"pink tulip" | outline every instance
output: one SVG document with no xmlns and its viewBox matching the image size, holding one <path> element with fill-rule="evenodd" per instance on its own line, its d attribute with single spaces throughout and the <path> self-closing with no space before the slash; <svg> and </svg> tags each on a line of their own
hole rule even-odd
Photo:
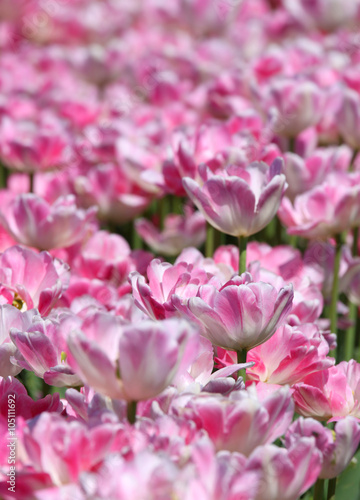
<svg viewBox="0 0 360 500">
<path fill-rule="evenodd" d="M 202 213 L 209 223 L 222 232 L 235 236 L 248 236 L 256 233 L 265 227 L 275 215 L 279 207 L 282 194 L 285 188 L 285 176 L 281 173 L 282 161 L 278 159 L 269 167 L 264 163 L 254 163 L 245 169 L 238 167 L 229 167 L 225 170 L 212 175 L 209 169 L 198 167 L 204 183 L 201 187 L 192 179 L 185 177 L 183 181 L 184 186 L 190 198 Z"/>
<path fill-rule="evenodd" d="M 14 362 L 20 367 L 32 371 L 39 377 L 44 379 L 48 384 L 60 387 L 67 386 L 78 386 L 82 383 L 77 375 L 73 372 L 65 361 L 67 356 L 66 338 L 74 328 L 77 328 L 81 323 L 78 317 L 69 314 L 65 314 L 56 321 L 48 319 L 44 320 L 40 317 L 33 318 L 31 325 L 24 329 L 13 328 L 10 333 L 10 336 L 17 349 L 14 355 Z"/>
<path fill-rule="evenodd" d="M 0 294 L 2 303 L 8 303 L 13 305 L 22 311 L 34 308 L 38 309 L 41 315 L 47 315 L 63 293 L 67 286 L 69 270 L 67 266 L 59 261 L 52 259 L 50 255 L 46 252 L 37 253 L 31 250 L 25 249 L 19 246 L 15 246 L 8 249 L 0 255 Z"/>
<path fill-rule="evenodd" d="M 296 445 L 297 440 L 302 437 L 314 437 L 316 441 L 316 446 L 321 452 L 323 457 L 322 468 L 319 477 L 323 479 L 329 479 L 334 478 L 343 472 L 349 464 L 355 453 L 360 442 L 360 426 L 356 419 L 352 417 L 347 417 L 336 423 L 333 431 L 325 427 L 314 419 L 301 417 L 291 424 L 285 436 L 285 440 L 286 446 Z"/>
<path fill-rule="evenodd" d="M 92 208 L 85 210 L 76 208 L 75 197 L 70 195 L 66 197 L 60 198 L 51 206 L 46 201 L 34 194 L 28 193 L 17 197 L 10 205 L 3 210 L 3 215 L 4 223 L 10 233 L 19 243 L 43 250 L 48 250 L 53 248 L 68 247 L 83 239 L 90 228 L 90 224 L 95 222 L 95 217 L 96 209 Z"/>
<path fill-rule="evenodd" d="M 218 279 L 203 269 L 195 267 L 194 265 L 181 261 L 172 265 L 168 263 L 163 263 L 154 258 L 148 267 L 147 272 L 149 284 L 147 284 L 144 277 L 136 272 L 130 274 L 130 279 L 132 287 L 135 304 L 146 314 L 155 319 L 163 319 L 167 317 L 173 316 L 176 312 L 171 300 L 173 295 L 177 295 L 184 300 L 197 294 L 200 285 L 209 283 L 213 283 L 219 287 L 221 286 Z"/>
<path fill-rule="evenodd" d="M 88 470 L 102 462 L 111 449 L 120 428 L 112 423 L 105 423 L 89 428 L 85 425 L 78 422 L 69 423 L 62 417 L 48 413 L 44 413 L 39 418 L 32 429 L 27 429 L 24 438 L 24 443 L 29 461 L 36 470 L 41 470 L 49 475 L 54 485 L 58 486 L 76 481 L 81 472 Z"/>
<path fill-rule="evenodd" d="M 5 165 L 13 169 L 28 172 L 34 172 L 62 166 L 67 163 L 66 147 L 68 146 L 68 139 L 58 118 L 48 120 L 44 113 L 38 111 L 37 114 L 40 114 L 40 123 L 35 123 L 29 120 L 15 121 L 8 119 L 3 121 L 1 125 L 0 156 Z"/>
<path fill-rule="evenodd" d="M 316 27 L 326 31 L 332 31 L 350 24 L 356 16 L 359 6 L 358 0 L 348 0 L 344 2 L 340 0 L 315 0 L 311 2 L 304 0 L 285 0 L 285 5 L 290 12 L 297 18 L 303 21 L 304 25 L 307 26 Z"/>
<path fill-rule="evenodd" d="M 197 424 L 198 428 L 205 430 L 214 444 L 217 450 L 235 451 L 247 456 L 251 454 L 257 446 L 273 442 L 283 434 L 292 420 L 293 412 L 293 405 L 291 401 L 291 396 L 288 389 L 280 389 L 261 401 L 257 394 L 255 386 L 251 386 L 246 390 L 232 392 L 229 398 L 218 395 L 206 395 L 194 396 L 187 405 L 184 412 L 190 411 L 191 419 Z"/>
<path fill-rule="evenodd" d="M 187 247 L 197 247 L 204 243 L 206 236 L 206 222 L 202 214 L 198 212 L 194 212 L 189 207 L 185 207 L 185 216 L 172 214 L 167 216 L 164 222 L 164 230 L 160 232 L 158 228 L 153 225 L 148 219 L 138 219 L 135 223 L 136 230 L 150 248 L 155 252 L 159 254 L 173 256 L 178 254 Z"/>
<path fill-rule="evenodd" d="M 305 159 L 293 153 L 286 153 L 284 158 L 285 166 L 284 171 L 288 185 L 286 196 L 292 200 L 298 195 L 303 193 L 322 183 L 325 179 L 327 174 L 333 171 L 347 171 L 350 165 L 352 156 L 352 150 L 346 145 L 334 148 L 330 147 L 316 150 L 310 156 Z"/>
<path fill-rule="evenodd" d="M 236 277 L 228 282 L 219 290 L 210 284 L 200 286 L 197 296 L 188 298 L 183 305 L 177 296 L 173 296 L 172 302 L 179 312 L 200 325 L 202 329 L 202 334 L 215 345 L 229 349 L 239 351 L 244 349 L 248 350 L 261 344 L 270 338 L 285 319 L 292 307 L 293 293 L 292 285 L 285 286 L 279 293 L 272 285 L 261 282 L 252 282 L 251 274 L 245 273 L 240 277 Z"/>
<path fill-rule="evenodd" d="M 17 328 L 22 330 L 26 330 L 31 325 L 32 319 L 38 312 L 34 309 L 24 312 L 22 312 L 9 304 L 0 305 L 0 377 L 16 376 L 21 371 L 21 367 L 16 365 L 11 362 L 11 357 L 15 355 L 16 347 L 11 341 L 9 334 L 11 328 Z"/>
<path fill-rule="evenodd" d="M 360 224 L 360 175 L 356 173 L 352 174 L 338 172 L 329 175 L 324 183 L 303 194 L 296 197 L 294 205 L 286 198 L 283 199 L 279 212 L 279 216 L 288 229 L 288 233 L 305 237 L 311 239 L 325 239 L 357 226 Z"/>
<path fill-rule="evenodd" d="M 87 174 L 78 176 L 75 180 L 75 192 L 80 204 L 85 207 L 98 206 L 100 218 L 118 224 L 123 224 L 133 219 L 145 210 L 150 201 L 149 197 L 132 183 L 129 180 L 125 175 L 125 173 L 120 167 L 109 164 L 105 164 L 96 167 L 92 167 Z"/>
<path fill-rule="evenodd" d="M 295 137 L 301 132 L 309 127 L 317 124 L 322 116 L 324 104 L 324 94 L 316 84 L 309 80 L 293 78 L 282 79 L 280 78 L 273 81 L 267 89 L 268 96 L 263 100 L 267 110 L 271 105 L 276 108 L 278 115 L 275 127 L 275 133 L 282 136 L 289 137 Z"/>
<path fill-rule="evenodd" d="M 355 90 L 344 88 L 342 95 L 342 103 L 337 114 L 337 123 L 340 133 L 347 144 L 356 150 L 360 148 L 360 135 L 359 131 L 360 121 L 360 96 Z"/>
<path fill-rule="evenodd" d="M 116 234 L 112 234 L 105 231 L 98 231 L 92 235 L 90 239 L 86 241 L 84 245 L 73 263 L 73 268 L 76 273 L 83 277 L 91 279 L 97 279 L 110 282 L 117 286 L 124 282 L 128 275 L 131 268 L 130 255 L 130 247 L 126 240 L 121 236 Z"/>
<path fill-rule="evenodd" d="M 259 487 L 253 500 L 262 500 L 265 498 L 268 500 L 297 500 L 300 496 L 303 493 L 314 484 L 321 470 L 321 452 L 316 448 L 314 438 L 309 438 L 303 437 L 298 440 L 295 445 L 291 446 L 287 449 L 277 447 L 273 445 L 267 445 L 257 448 L 250 456 L 245 470 L 257 472 L 260 476 Z"/>
<path fill-rule="evenodd" d="M 68 345 L 71 355 L 68 361 L 76 373 L 97 391 L 115 399 L 124 399 L 128 401 L 135 401 L 152 398 L 161 392 L 171 383 L 177 372 L 186 344 L 197 332 L 187 322 L 182 320 L 172 319 L 155 323 L 147 321 L 117 329 L 113 334 L 108 334 L 108 342 L 98 341 L 103 331 L 96 331 L 96 340 L 91 340 L 79 332 L 75 332 L 68 338 Z M 154 359 L 161 360 L 160 364 L 154 364 Z"/>
<path fill-rule="evenodd" d="M 15 393 L 15 414 L 17 418 L 17 424 L 19 424 L 20 419 L 29 420 L 45 412 L 53 413 L 62 413 L 63 407 L 58 392 L 52 395 L 48 394 L 46 397 L 38 399 L 35 402 L 27 393 L 27 391 L 20 381 L 13 377 L 9 377 L 0 379 L 0 422 L 2 417 L 7 419 L 9 406 L 9 394 L 14 395 Z M 6 460 L 7 462 L 8 455 L 7 454 Z"/>
<path fill-rule="evenodd" d="M 247 356 L 247 361 L 252 361 L 256 364 L 247 370 L 247 375 L 249 379 L 274 384 L 285 384 L 292 385 L 301 381 L 306 375 L 331 367 L 335 362 L 335 360 L 327 357 L 329 350 L 329 346 L 315 325 L 309 324 L 299 326 L 291 327 L 287 325 L 280 327 L 266 343 L 256 347 L 249 352 Z"/>
<path fill-rule="evenodd" d="M 294 386 L 294 399 L 296 404 L 297 412 L 306 417 L 310 417 L 320 420 L 325 420 L 336 421 L 349 415 L 360 419 L 360 364 L 353 360 L 346 362 L 341 362 L 340 364 L 310 375 L 304 378 L 302 382 Z"/>
</svg>

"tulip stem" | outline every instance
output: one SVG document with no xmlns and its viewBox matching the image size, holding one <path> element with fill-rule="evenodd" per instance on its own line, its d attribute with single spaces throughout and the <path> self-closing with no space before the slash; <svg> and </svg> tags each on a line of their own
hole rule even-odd
<svg viewBox="0 0 360 500">
<path fill-rule="evenodd" d="M 247 355 L 247 349 L 237 350 L 237 362 L 238 364 L 242 363 L 246 363 Z M 246 370 L 245 368 L 238 370 L 238 376 L 243 378 L 244 384 L 246 381 Z"/>
<path fill-rule="evenodd" d="M 327 500 L 334 500 L 335 498 L 336 484 L 337 478 L 335 477 L 336 478 L 329 479 L 328 488 Z"/>
<path fill-rule="evenodd" d="M 134 221 L 133 221 L 129 224 L 131 224 L 131 229 L 132 249 L 134 250 L 138 250 L 143 248 L 143 244 L 141 236 L 138 233 L 136 229 Z"/>
<path fill-rule="evenodd" d="M 238 237 L 239 255 L 239 275 L 240 275 L 245 272 L 246 272 L 246 255 L 247 241 L 247 237 L 241 236 Z"/>
<path fill-rule="evenodd" d="M 333 272 L 333 279 L 331 299 L 330 314 L 330 329 L 331 333 L 337 333 L 337 304 L 338 300 L 339 280 L 339 274 L 341 255 L 342 244 L 342 240 L 341 235 L 336 235 L 335 240 L 336 238 L 335 254 Z M 332 355 L 335 353 L 329 353 Z"/>
<path fill-rule="evenodd" d="M 209 258 L 212 258 L 214 253 L 214 247 L 215 229 L 211 224 L 207 223 L 207 231 L 205 249 L 205 256 Z"/>
<path fill-rule="evenodd" d="M 35 173 L 31 172 L 29 174 L 29 192 L 32 193 L 34 192 L 34 174 Z"/>
<path fill-rule="evenodd" d="M 127 418 L 129 423 L 133 425 L 136 421 L 136 417 L 137 403 L 136 401 L 129 401 L 127 405 Z"/>
<path fill-rule="evenodd" d="M 324 500 L 324 479 L 320 479 L 320 477 L 316 482 L 314 488 L 314 493 L 313 500 Z"/>
<path fill-rule="evenodd" d="M 159 227 L 160 231 L 163 231 L 165 227 L 165 220 L 169 212 L 169 200 L 167 196 L 166 195 L 164 196 L 158 200 L 158 207 Z"/>
<path fill-rule="evenodd" d="M 8 169 L 0 162 L 0 188 L 6 188 L 7 186 L 7 180 L 9 173 Z"/>
<path fill-rule="evenodd" d="M 348 361 L 354 357 L 354 352 L 356 333 L 357 320 L 358 312 L 358 308 L 356 304 L 350 303 L 349 308 L 349 318 L 352 324 L 346 331 L 345 342 L 345 346 L 344 361 Z"/>
</svg>

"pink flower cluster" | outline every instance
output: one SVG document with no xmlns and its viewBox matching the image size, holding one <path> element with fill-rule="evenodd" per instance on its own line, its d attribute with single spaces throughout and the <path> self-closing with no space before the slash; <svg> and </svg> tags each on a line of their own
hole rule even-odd
<svg viewBox="0 0 360 500">
<path fill-rule="evenodd" d="M 0 1 L 0 497 L 6 500 L 296 500 L 311 489 L 314 500 L 321 499 L 325 480 L 329 493 L 356 453 L 360 442 L 360 259 L 359 255 L 360 197 L 360 45 L 351 23 L 360 23 L 360 0 L 223 0 L 123 1 Z M 9 441 L 17 453 L 9 455 Z"/>
</svg>

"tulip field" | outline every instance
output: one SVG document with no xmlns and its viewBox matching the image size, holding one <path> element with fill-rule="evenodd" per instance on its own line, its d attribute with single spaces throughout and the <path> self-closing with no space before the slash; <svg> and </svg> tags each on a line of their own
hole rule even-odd
<svg viewBox="0 0 360 500">
<path fill-rule="evenodd" d="M 0 0 L 0 500 L 360 500 L 360 0 Z"/>
</svg>

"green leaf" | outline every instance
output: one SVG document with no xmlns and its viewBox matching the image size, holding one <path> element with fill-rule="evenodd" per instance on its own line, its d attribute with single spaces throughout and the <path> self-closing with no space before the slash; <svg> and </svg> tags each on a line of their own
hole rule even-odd
<svg viewBox="0 0 360 500">
<path fill-rule="evenodd" d="M 339 477 L 337 482 L 335 500 L 360 500 L 360 450 L 359 450 L 352 461 L 347 468 Z"/>
</svg>

